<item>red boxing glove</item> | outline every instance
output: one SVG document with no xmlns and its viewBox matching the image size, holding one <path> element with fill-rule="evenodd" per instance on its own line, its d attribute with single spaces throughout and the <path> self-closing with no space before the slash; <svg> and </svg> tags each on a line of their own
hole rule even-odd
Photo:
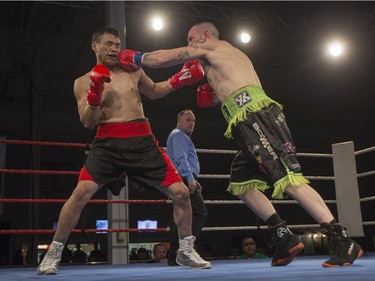
<svg viewBox="0 0 375 281">
<path fill-rule="evenodd" d="M 140 69 L 142 57 L 143 57 L 144 53 L 137 51 L 129 49 L 125 49 L 119 52 L 119 62 L 121 66 L 125 71 L 130 72 L 134 72 Z"/>
<path fill-rule="evenodd" d="M 171 87 L 175 90 L 183 86 L 188 86 L 193 84 L 203 79 L 204 77 L 204 71 L 202 66 L 199 61 L 200 60 L 193 60 L 195 61 L 185 63 L 182 68 L 181 71 L 173 75 L 169 80 Z"/>
<path fill-rule="evenodd" d="M 204 83 L 206 84 L 200 85 L 197 89 L 197 106 L 201 108 L 205 108 L 215 106 L 220 104 L 220 102 L 216 96 L 212 88 L 209 83 Z"/>
<path fill-rule="evenodd" d="M 104 89 L 104 83 L 108 83 L 111 81 L 110 72 L 104 65 L 100 64 L 97 64 L 92 70 L 89 77 L 90 77 L 89 84 L 89 90 L 87 96 L 87 103 L 90 107 L 94 108 L 98 108 L 100 106 L 101 100 L 101 95 Z"/>
</svg>

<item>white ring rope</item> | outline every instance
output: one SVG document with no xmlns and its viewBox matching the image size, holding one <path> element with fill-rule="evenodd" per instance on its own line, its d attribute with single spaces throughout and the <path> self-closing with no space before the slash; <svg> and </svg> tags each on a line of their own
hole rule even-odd
<svg viewBox="0 0 375 281">
<path fill-rule="evenodd" d="M 251 230 L 268 229 L 268 226 L 262 225 L 260 226 L 242 226 L 222 227 L 204 227 L 203 226 L 202 231 L 224 231 L 243 230 Z M 318 224 L 303 224 L 299 225 L 288 225 L 289 228 L 296 229 L 308 229 L 306 228 L 315 229 L 320 229 L 320 225 Z M 362 223 L 364 226 L 375 225 L 375 221 L 367 221 L 369 222 L 364 222 Z"/>
<path fill-rule="evenodd" d="M 366 176 L 375 175 L 375 171 L 367 171 L 369 172 L 365 172 L 357 174 L 358 177 L 362 177 Z"/>
<path fill-rule="evenodd" d="M 358 199 L 361 201 L 359 202 L 366 202 L 375 200 L 375 196 L 369 196 L 371 197 L 366 197 Z"/>
<path fill-rule="evenodd" d="M 242 204 L 246 204 L 241 200 L 204 200 L 204 203 L 210 205 L 214 205 L 225 204 L 229 205 Z M 299 204 L 298 201 L 294 200 L 271 200 L 269 201 L 273 204 Z M 335 204 L 338 202 L 335 200 L 324 200 L 325 203 L 330 204 Z M 170 200 L 167 200 L 167 204 L 172 204 L 174 203 Z M 370 201 L 371 198 L 367 199 L 369 200 L 363 200 L 366 201 Z"/>
<path fill-rule="evenodd" d="M 199 178 L 219 179 L 229 179 L 230 177 L 230 175 L 220 174 L 200 174 Z M 313 180 L 334 180 L 334 177 L 332 176 L 304 176 L 308 179 Z M 375 174 L 375 171 L 374 172 Z"/>
<path fill-rule="evenodd" d="M 242 226 L 222 227 L 203 227 L 202 231 L 220 231 L 239 230 L 253 230 L 264 229 L 268 229 L 268 226 L 262 225 L 260 226 Z M 301 225 L 288 225 L 289 228 L 320 228 L 320 225 L 318 224 L 305 224 Z"/>
<path fill-rule="evenodd" d="M 211 149 L 197 149 L 195 150 L 199 153 L 219 154 L 235 154 L 238 152 L 235 150 L 229 150 Z M 297 156 L 304 157 L 318 157 L 329 158 L 333 158 L 333 156 L 332 154 L 314 153 L 297 153 Z"/>
<path fill-rule="evenodd" d="M 358 155 L 363 154 L 369 152 L 375 151 L 375 146 L 361 150 L 355 152 L 355 155 Z"/>
</svg>

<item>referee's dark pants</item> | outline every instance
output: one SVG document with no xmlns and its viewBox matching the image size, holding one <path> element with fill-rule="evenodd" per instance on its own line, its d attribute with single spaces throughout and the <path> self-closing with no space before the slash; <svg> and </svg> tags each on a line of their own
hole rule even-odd
<svg viewBox="0 0 375 281">
<path fill-rule="evenodd" d="M 192 207 L 192 234 L 198 239 L 201 232 L 204 226 L 208 216 L 208 214 L 201 192 L 196 190 L 194 193 L 190 194 L 190 198 Z M 170 228 L 170 249 L 168 259 L 168 265 L 177 265 L 176 260 L 175 262 L 176 257 L 176 253 L 179 248 L 179 240 L 177 227 L 173 219 Z M 188 185 L 186 178 L 183 178 L 185 184 Z"/>
</svg>

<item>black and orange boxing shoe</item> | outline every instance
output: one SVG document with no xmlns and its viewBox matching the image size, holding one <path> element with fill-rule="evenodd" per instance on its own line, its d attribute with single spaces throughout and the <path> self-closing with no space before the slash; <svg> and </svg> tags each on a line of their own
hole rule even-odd
<svg viewBox="0 0 375 281">
<path fill-rule="evenodd" d="M 300 253 L 304 248 L 303 243 L 292 233 L 284 221 L 281 223 L 269 228 L 271 235 L 271 246 L 275 246 L 275 249 L 272 261 L 272 266 L 285 266 L 292 262 L 298 253 Z"/>
<path fill-rule="evenodd" d="M 361 247 L 354 241 L 350 238 L 346 231 L 346 229 L 339 224 L 335 223 L 323 223 L 319 226 L 321 226 L 322 233 L 326 235 L 328 239 L 330 248 L 330 259 L 322 263 L 322 267 L 330 267 L 347 266 L 352 264 L 355 260 L 363 255 L 363 251 Z"/>
</svg>

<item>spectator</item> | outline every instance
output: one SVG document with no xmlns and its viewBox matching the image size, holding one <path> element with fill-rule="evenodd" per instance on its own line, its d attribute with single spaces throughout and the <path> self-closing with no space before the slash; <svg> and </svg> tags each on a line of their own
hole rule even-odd
<svg viewBox="0 0 375 281">
<path fill-rule="evenodd" d="M 159 244 L 155 244 L 153 248 L 153 258 L 152 262 L 155 263 L 166 263 L 168 262 L 167 255 L 167 250 L 166 246 L 162 243 L 157 243 Z"/>
<path fill-rule="evenodd" d="M 142 247 L 138 249 L 137 254 L 137 260 L 142 261 L 146 261 L 150 260 L 150 257 L 148 251 L 144 248 Z"/>
<path fill-rule="evenodd" d="M 88 261 L 91 262 L 102 262 L 107 260 L 105 256 L 101 250 L 99 249 L 98 244 L 99 243 L 94 243 L 94 250 L 92 250 L 89 256 Z"/>
<path fill-rule="evenodd" d="M 73 263 L 85 263 L 87 261 L 87 257 L 86 253 L 81 250 L 81 246 L 78 242 L 76 245 L 76 249 L 73 253 L 72 260 Z"/>
<path fill-rule="evenodd" d="M 236 259 L 255 259 L 268 258 L 267 256 L 258 252 L 257 251 L 257 246 L 255 240 L 251 237 L 244 237 L 241 243 L 242 255 L 236 257 Z"/>
</svg>

